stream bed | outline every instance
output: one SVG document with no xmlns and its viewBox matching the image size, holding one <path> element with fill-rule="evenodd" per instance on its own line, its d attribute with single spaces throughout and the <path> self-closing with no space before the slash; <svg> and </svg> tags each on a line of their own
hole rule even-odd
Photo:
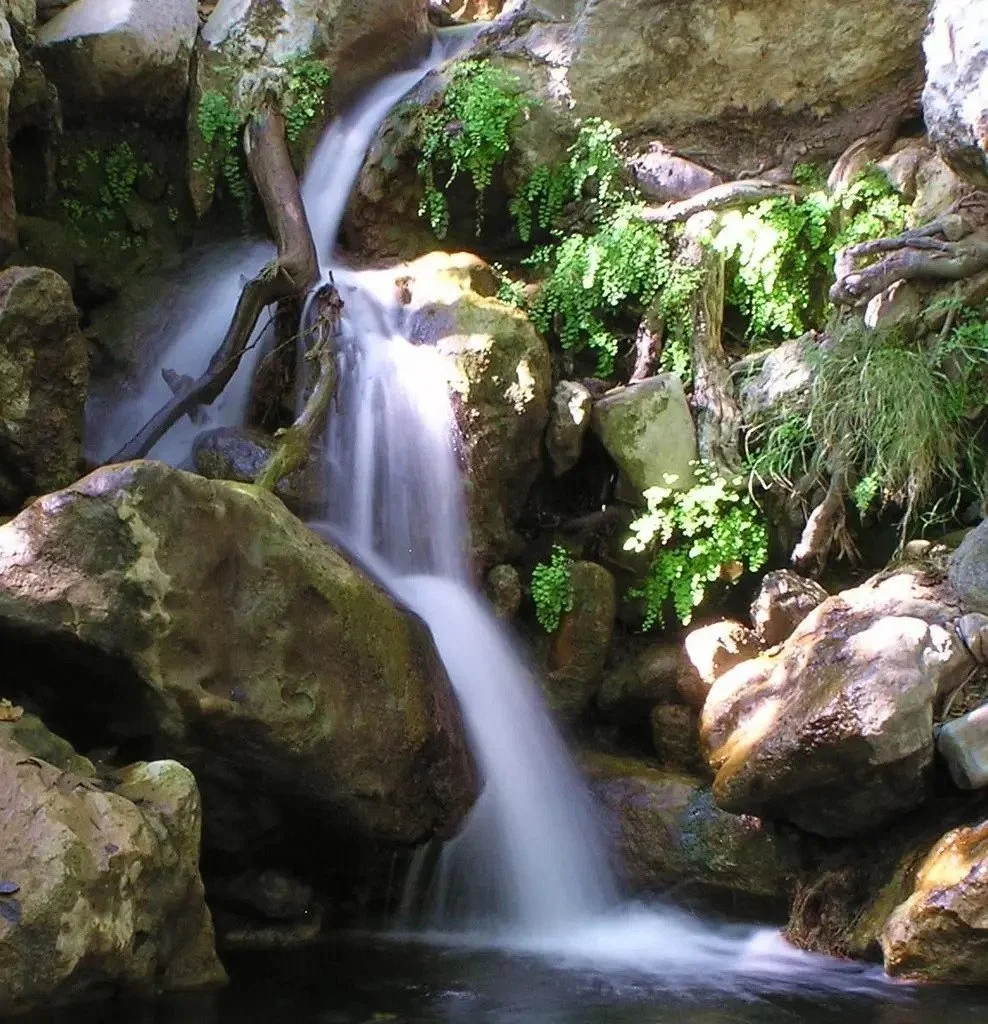
<svg viewBox="0 0 988 1024">
<path fill-rule="evenodd" d="M 802 973 L 797 979 L 780 975 L 764 984 L 719 984 L 715 977 L 691 990 L 665 984 L 662 975 L 625 970 L 603 970 L 555 963 L 540 957 L 400 942 L 381 938 L 349 936 L 301 952 L 242 954 L 227 959 L 232 984 L 222 991 L 173 996 L 153 1004 L 93 1004 L 23 1019 L 23 1024 L 381 1024 L 719 1024 L 928 1024 L 974 1024 L 988 1019 L 988 993 L 953 989 L 920 988 L 887 982 L 869 968 L 840 970 L 841 986 L 822 976 L 820 987 Z"/>
</svg>

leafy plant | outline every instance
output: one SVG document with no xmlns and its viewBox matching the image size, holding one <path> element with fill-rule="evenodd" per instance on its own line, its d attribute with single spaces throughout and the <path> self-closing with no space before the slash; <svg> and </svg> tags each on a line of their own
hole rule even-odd
<svg viewBox="0 0 988 1024">
<path fill-rule="evenodd" d="M 623 196 L 618 186 L 624 165 L 614 143 L 622 133 L 609 122 L 597 117 L 578 122 L 578 136 L 568 149 L 568 159 L 557 164 L 538 166 L 512 199 L 511 208 L 521 239 L 526 242 L 530 240 L 534 224 L 545 230 L 552 227 L 568 202 L 580 199 L 588 180 L 595 183 L 595 198 L 602 209 L 611 209 Z"/>
<path fill-rule="evenodd" d="M 206 145 L 212 149 L 210 158 L 201 158 L 193 164 L 196 171 L 222 177 L 232 198 L 236 200 L 244 212 L 249 202 L 250 190 L 240 144 L 240 139 L 247 115 L 233 107 L 227 98 L 219 91 L 207 90 L 201 98 L 197 112 L 197 125 Z"/>
<path fill-rule="evenodd" d="M 287 81 L 282 101 L 286 124 L 286 134 L 289 141 L 296 141 L 304 131 L 325 108 L 326 92 L 331 82 L 331 74 L 324 64 L 310 56 L 298 55 L 286 62 Z"/>
<path fill-rule="evenodd" d="M 907 208 L 885 175 L 871 167 L 846 188 L 832 195 L 820 187 L 799 198 L 768 199 L 745 211 L 727 211 L 712 243 L 730 259 L 731 279 L 729 299 L 747 319 L 749 336 L 795 336 L 803 333 L 822 316 L 825 305 L 824 284 L 832 271 L 835 254 L 844 246 L 901 232 L 905 226 Z M 809 181 L 813 176 L 808 169 L 800 177 Z"/>
<path fill-rule="evenodd" d="M 624 544 L 626 550 L 641 552 L 658 549 L 643 582 L 628 593 L 644 600 L 643 630 L 664 624 L 666 604 L 670 602 L 678 620 L 685 625 L 691 621 L 694 609 L 704 601 L 711 585 L 720 580 L 728 584 L 734 583 L 744 570 L 755 571 L 767 560 L 767 533 L 757 508 L 738 478 L 729 481 L 702 463 L 696 467 L 696 482 L 687 490 L 675 490 L 670 486 L 652 487 L 645 492 L 647 511 L 631 524 L 632 535 Z M 676 477 L 666 477 L 667 484 L 675 484 Z"/>
<path fill-rule="evenodd" d="M 444 238 L 449 228 L 449 209 L 443 192 L 461 175 L 468 176 L 476 193 L 476 228 L 479 235 L 484 219 L 484 197 L 493 179 L 494 170 L 510 152 L 515 129 L 520 118 L 526 116 L 536 101 L 523 95 L 517 78 L 485 60 L 465 60 L 456 65 L 441 103 L 426 110 L 420 132 L 418 173 L 424 185 L 424 193 L 419 212 L 429 223 L 438 238 Z"/>
<path fill-rule="evenodd" d="M 547 633 L 553 633 L 558 627 L 563 613 L 572 609 L 573 601 L 572 561 L 568 552 L 561 546 L 554 544 L 549 563 L 537 563 L 532 571 L 530 589 L 536 612 L 537 620 Z"/>
</svg>

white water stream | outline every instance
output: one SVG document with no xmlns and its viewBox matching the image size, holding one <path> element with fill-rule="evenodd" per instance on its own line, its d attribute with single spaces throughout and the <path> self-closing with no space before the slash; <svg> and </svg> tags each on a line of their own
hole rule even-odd
<svg viewBox="0 0 988 1024">
<path fill-rule="evenodd" d="M 326 436 L 327 505 L 324 517 L 335 538 L 378 574 L 389 588 L 429 625 L 461 705 L 485 788 L 459 835 L 434 858 L 421 854 L 408 881 L 405 928 L 440 941 L 502 946 L 609 969 L 649 970 L 680 988 L 771 986 L 781 983 L 857 987 L 873 976 L 841 971 L 822 958 L 797 954 L 768 930 L 713 927 L 679 911 L 622 906 L 590 798 L 541 702 L 537 685 L 509 636 L 468 581 L 463 486 L 454 451 L 455 429 L 442 364 L 435 352 L 406 338 L 414 308 L 397 303 L 393 272 L 348 270 L 336 250 L 336 239 L 347 198 L 377 127 L 396 102 L 463 42 L 464 35 L 443 34 L 424 64 L 384 80 L 326 132 L 305 176 L 303 196 L 324 270 L 333 273 L 345 304 L 337 393 Z M 106 399 L 92 403 L 89 442 L 93 454 L 106 456 L 131 437 L 167 396 L 162 367 L 193 376 L 201 371 L 227 323 L 241 284 L 271 253 L 261 244 L 225 250 L 198 266 L 194 285 L 150 322 L 147 368 L 130 392 L 109 405 Z M 256 350 L 208 414 L 211 426 L 242 423 Z M 164 437 L 152 454 L 175 464 L 187 462 L 190 442 L 203 427 L 184 420 Z"/>
</svg>

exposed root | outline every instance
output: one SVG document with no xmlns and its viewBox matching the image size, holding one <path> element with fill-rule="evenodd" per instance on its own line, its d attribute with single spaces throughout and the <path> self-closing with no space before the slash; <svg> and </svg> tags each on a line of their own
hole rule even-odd
<svg viewBox="0 0 988 1024">
<path fill-rule="evenodd" d="M 768 199 L 795 195 L 797 190 L 792 185 L 759 179 L 747 179 L 714 186 L 689 199 L 644 209 L 641 214 L 643 220 L 653 223 L 670 223 L 687 220 L 697 213 L 749 206 Z"/>
<path fill-rule="evenodd" d="M 838 556 L 856 562 L 860 556 L 852 540 L 846 524 L 846 501 L 849 496 L 849 490 L 843 474 L 835 474 L 831 479 L 825 497 L 810 514 L 799 542 L 794 549 L 790 561 L 794 569 L 801 574 L 815 578 L 821 574 L 833 547 L 837 544 Z"/>
</svg>

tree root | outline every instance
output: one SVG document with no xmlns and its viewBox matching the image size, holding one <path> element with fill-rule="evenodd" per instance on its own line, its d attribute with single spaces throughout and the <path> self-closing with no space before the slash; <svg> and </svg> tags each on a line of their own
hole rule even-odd
<svg viewBox="0 0 988 1024">
<path fill-rule="evenodd" d="M 343 303 L 334 285 L 330 282 L 320 287 L 314 298 L 315 316 L 311 334 L 315 339 L 305 358 L 317 364 L 316 376 L 302 412 L 291 426 L 277 431 L 275 437 L 279 446 L 255 481 L 256 485 L 273 491 L 280 480 L 301 466 L 309 456 L 313 439 L 325 421 L 335 385 L 335 372 L 333 339 L 339 334 Z"/>
<path fill-rule="evenodd" d="M 833 546 L 837 544 L 839 556 L 856 562 L 859 554 L 852 540 L 846 524 L 846 501 L 849 496 L 849 491 L 844 474 L 838 473 L 832 475 L 825 497 L 811 512 L 801 537 L 792 553 L 790 561 L 794 569 L 801 574 L 815 578 L 822 573 Z"/>
<path fill-rule="evenodd" d="M 988 193 L 974 193 L 964 197 L 935 221 L 897 236 L 859 244 L 840 251 L 835 262 L 835 281 L 829 295 L 835 305 L 862 307 L 896 281 L 918 279 L 959 280 L 973 276 L 988 267 L 988 240 L 983 229 L 988 220 Z M 859 270 L 858 261 L 880 256 L 877 261 Z"/>
<path fill-rule="evenodd" d="M 714 186 L 689 199 L 644 209 L 641 214 L 642 219 L 651 223 L 670 223 L 687 220 L 695 214 L 732 208 L 746 207 L 768 199 L 795 195 L 798 190 L 792 185 L 759 179 L 747 179 Z"/>
<path fill-rule="evenodd" d="M 172 425 L 201 406 L 215 401 L 236 373 L 262 311 L 272 303 L 303 297 L 318 279 L 318 259 L 301 198 L 298 180 L 291 162 L 286 139 L 284 118 L 273 102 L 267 102 L 249 122 L 245 134 L 245 149 L 248 167 L 260 197 L 277 246 L 278 256 L 244 287 L 226 334 L 203 374 L 174 395 L 110 461 L 117 462 L 145 457 Z"/>
</svg>

